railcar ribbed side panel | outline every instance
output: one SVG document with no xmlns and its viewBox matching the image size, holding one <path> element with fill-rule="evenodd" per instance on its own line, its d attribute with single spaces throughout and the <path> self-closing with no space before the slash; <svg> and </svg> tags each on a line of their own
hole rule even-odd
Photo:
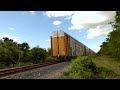
<svg viewBox="0 0 120 90">
<path fill-rule="evenodd" d="M 71 57 L 78 56 L 87 55 L 91 53 L 94 53 L 94 51 L 93 51 L 83 44 L 74 38 L 63 31 L 61 30 L 57 31 L 55 31 L 52 33 L 51 40 L 51 55 L 54 57 L 59 57 L 57 56 L 66 57 Z"/>
</svg>

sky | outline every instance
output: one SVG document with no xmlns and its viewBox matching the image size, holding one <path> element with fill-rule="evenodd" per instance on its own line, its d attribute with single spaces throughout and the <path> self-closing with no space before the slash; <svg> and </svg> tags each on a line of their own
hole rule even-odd
<svg viewBox="0 0 120 90">
<path fill-rule="evenodd" d="M 62 30 L 70 35 L 85 45 L 91 49 L 96 52 L 100 50 L 100 45 L 106 40 L 108 33 L 112 31 L 113 30 L 111 25 L 107 23 L 109 23 L 114 21 L 115 13 L 115 11 L 0 11 L 0 39 L 4 38 L 2 37 L 7 37 L 19 43 L 27 42 L 31 48 L 36 46 L 39 45 L 39 47 L 44 48 L 50 48 L 50 36 L 51 36 L 53 31 L 60 30 Z"/>
</svg>

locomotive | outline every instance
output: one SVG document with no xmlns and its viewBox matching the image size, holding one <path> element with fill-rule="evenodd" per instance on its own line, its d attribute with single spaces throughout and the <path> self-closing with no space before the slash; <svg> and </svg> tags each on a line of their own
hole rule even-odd
<svg viewBox="0 0 120 90">
<path fill-rule="evenodd" d="M 89 48 L 74 38 L 68 34 L 61 30 L 57 30 L 59 31 L 54 31 L 52 32 L 51 41 L 51 56 L 57 58 L 61 61 L 64 60 L 64 61 L 69 60 L 73 57 L 81 56 L 91 54 L 95 52 L 93 51 Z"/>
</svg>

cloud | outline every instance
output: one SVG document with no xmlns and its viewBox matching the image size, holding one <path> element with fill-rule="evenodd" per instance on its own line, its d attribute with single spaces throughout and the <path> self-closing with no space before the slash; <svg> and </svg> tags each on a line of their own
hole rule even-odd
<svg viewBox="0 0 120 90">
<path fill-rule="evenodd" d="M 73 13 L 73 11 L 46 11 L 46 15 L 49 17 L 54 17 L 67 16 L 71 16 Z"/>
<path fill-rule="evenodd" d="M 101 37 L 99 36 L 107 35 L 111 30 L 112 29 L 110 25 L 108 25 L 109 22 L 113 22 L 114 20 L 115 12 L 117 11 L 47 11 L 46 14 L 48 17 L 62 17 L 66 18 L 63 20 L 69 20 L 72 25 L 68 27 L 68 29 L 73 30 L 79 30 L 77 31 L 85 29 L 88 30 L 87 33 L 87 39 L 92 39 L 96 37 Z"/>
<path fill-rule="evenodd" d="M 10 30 L 15 30 L 15 28 L 11 27 L 7 28 Z"/>
<path fill-rule="evenodd" d="M 9 37 L 7 38 L 12 39 L 17 42 L 20 42 L 20 38 L 19 37 L 11 36 L 13 35 L 4 34 L 2 35 L 0 35 L 0 39 L 2 39 L 4 37 Z"/>
<path fill-rule="evenodd" d="M 97 27 L 93 29 L 89 29 L 87 32 L 87 37 L 85 38 L 90 39 L 91 39 L 102 36 L 107 36 L 110 31 L 112 31 L 112 26 L 108 25 L 102 26 L 104 25 L 98 25 Z"/>
<path fill-rule="evenodd" d="M 100 46 L 97 46 L 94 48 L 91 49 L 97 53 L 100 49 Z"/>
<path fill-rule="evenodd" d="M 32 14 L 35 14 L 35 11 L 28 11 Z"/>
<path fill-rule="evenodd" d="M 48 39 L 44 41 L 50 42 L 50 39 Z"/>
<path fill-rule="evenodd" d="M 59 21 L 54 21 L 53 24 L 57 26 L 61 24 L 63 22 Z"/>
<path fill-rule="evenodd" d="M 104 11 L 105 12 L 95 11 L 89 12 L 91 11 L 86 12 L 82 11 L 84 12 L 77 12 L 73 15 L 71 20 L 72 26 L 69 27 L 69 29 L 75 29 L 73 30 L 77 29 L 76 30 L 82 29 L 86 29 L 95 28 L 99 25 L 103 25 L 108 23 L 114 21 L 114 18 L 115 12 L 111 11 L 113 12 L 107 11 L 106 12 Z M 108 13 L 110 14 L 107 14 Z"/>
<path fill-rule="evenodd" d="M 22 11 L 21 13 L 22 15 L 26 15 L 29 14 L 27 15 L 32 14 L 32 15 L 36 14 L 36 11 Z"/>
</svg>

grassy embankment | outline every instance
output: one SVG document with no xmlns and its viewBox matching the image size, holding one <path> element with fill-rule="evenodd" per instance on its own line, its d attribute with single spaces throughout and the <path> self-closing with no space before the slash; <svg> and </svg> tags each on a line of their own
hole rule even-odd
<svg viewBox="0 0 120 90">
<path fill-rule="evenodd" d="M 63 77 L 66 79 L 119 79 L 120 77 L 120 62 L 119 60 L 115 60 L 115 59 L 108 56 L 103 56 L 92 55 L 88 56 L 78 57 L 77 59 L 73 60 L 71 64 L 71 68 L 66 71 L 63 72 L 64 77 L 63 75 Z"/>
</svg>

